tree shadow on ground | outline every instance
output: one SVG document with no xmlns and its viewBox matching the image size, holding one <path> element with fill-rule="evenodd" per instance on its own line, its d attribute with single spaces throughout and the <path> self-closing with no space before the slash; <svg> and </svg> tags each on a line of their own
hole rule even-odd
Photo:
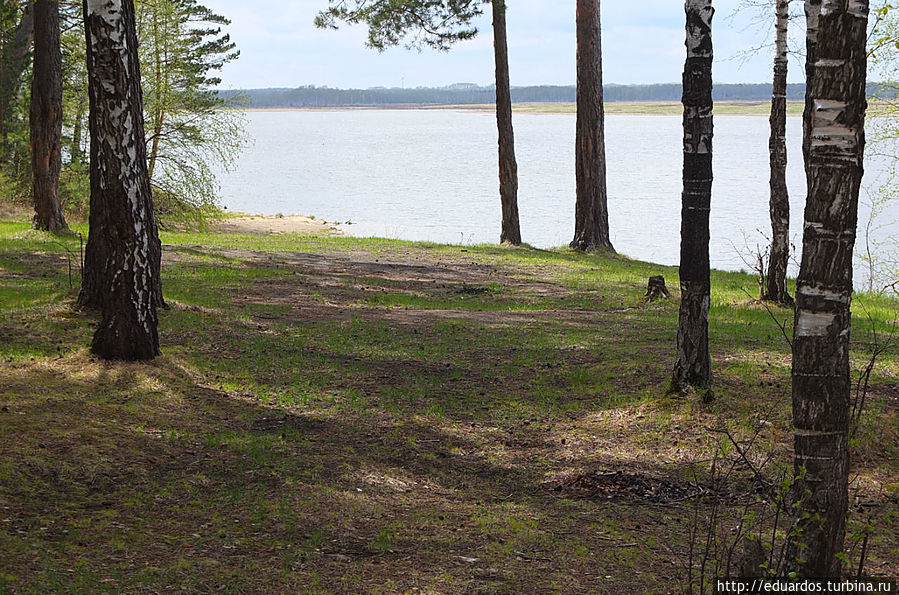
<svg viewBox="0 0 899 595">
<path fill-rule="evenodd" d="M 379 584 L 411 589 L 416 584 L 444 585 L 447 593 L 482 587 L 509 592 L 537 591 L 561 584 L 569 592 L 601 588 L 608 579 L 597 576 L 597 565 L 629 584 L 651 584 L 621 571 L 641 567 L 631 546 L 609 547 L 633 539 L 632 524 L 675 533 L 669 521 L 685 512 L 629 497 L 618 500 L 563 499 L 544 483 L 545 463 L 499 462 L 484 454 L 484 444 L 497 439 L 494 428 L 471 424 L 465 430 L 412 417 L 401 419 L 375 414 L 304 415 L 204 387 L 181 361 L 165 357 L 150 365 L 106 365 L 78 356 L 35 367 L 12 367 L 7 375 L 0 453 L 4 462 L 0 499 L 6 517 L 0 538 L 8 554 L 0 568 L 17 585 L 102 585 L 125 587 L 147 584 L 157 589 L 239 585 L 241 590 L 281 590 L 308 583 L 314 575 L 347 591 Z M 648 544 L 637 551 L 664 563 L 670 553 Z M 256 576 L 257 568 L 275 568 L 270 576 Z M 526 443 L 535 439 L 526 432 L 516 437 Z"/>
<path fill-rule="evenodd" d="M 1 363 L 0 462 L 0 549 L 10 554 L 0 562 L 0 587 L 69 591 L 407 592 L 665 592 L 686 563 L 690 523 L 708 514 L 708 504 L 694 498 L 693 464 L 713 451 L 705 424 L 767 413 L 782 390 L 767 384 L 785 373 L 775 368 L 760 375 L 754 362 L 723 359 L 760 333 L 737 316 L 718 325 L 721 401 L 708 409 L 664 396 L 677 304 L 644 305 L 634 295 L 605 300 L 606 288 L 540 290 L 548 282 L 539 275 L 488 264 L 466 277 L 466 264 L 450 260 L 405 266 L 374 255 L 251 255 L 252 267 L 190 253 L 167 270 L 169 289 L 190 294 L 191 302 L 161 315 L 165 356 L 150 364 L 102 364 L 79 352 L 55 359 Z M 86 334 L 89 319 L 42 320 L 45 335 L 64 325 L 63 342 Z M 528 296 L 533 312 L 497 311 L 504 291 Z M 594 306 L 589 309 L 568 304 L 572 293 Z M 401 304 L 411 294 L 418 300 L 410 307 Z M 560 263 L 581 257 L 560 254 Z"/>
</svg>

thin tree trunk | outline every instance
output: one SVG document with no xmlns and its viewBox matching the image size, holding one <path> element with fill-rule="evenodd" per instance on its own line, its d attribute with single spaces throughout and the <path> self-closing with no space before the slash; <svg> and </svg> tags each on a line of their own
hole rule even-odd
<svg viewBox="0 0 899 595">
<path fill-rule="evenodd" d="M 33 223 L 35 228 L 48 231 L 57 232 L 67 228 L 59 196 L 59 184 L 61 165 L 62 121 L 62 104 L 63 94 L 59 7 L 56 0 L 34 0 L 34 23 L 35 35 L 30 120 L 33 184 L 33 197 L 35 213 Z"/>
<path fill-rule="evenodd" d="M 863 171 L 864 131 L 866 104 L 866 33 L 869 4 L 867 0 L 826 0 L 806 3 L 810 44 L 815 46 L 810 57 L 807 105 L 813 106 L 806 129 L 808 199 L 806 203 L 802 261 L 797 287 L 792 373 L 793 389 L 795 492 L 797 499 L 797 537 L 790 543 L 788 564 L 803 578 L 840 576 L 848 500 L 848 441 L 850 398 L 849 341 L 850 337 L 850 311 L 853 282 L 852 260 L 857 226 L 858 198 Z"/>
<path fill-rule="evenodd" d="M 84 306 L 100 308 L 102 319 L 93 339 L 92 352 L 106 359 L 137 360 L 154 358 L 159 352 L 157 317 L 161 248 L 154 216 L 147 167 L 143 112 L 133 0 L 84 0 L 90 104 L 91 169 L 90 233 L 85 256 L 84 277 L 80 301 Z"/>
<path fill-rule="evenodd" d="M 163 53 L 159 45 L 159 3 L 154 0 L 152 10 L 152 21 L 154 50 L 155 100 L 152 117 L 153 126 L 150 151 L 148 158 L 148 168 L 150 179 L 154 176 L 164 121 L 164 107 L 166 99 L 163 87 Z"/>
<path fill-rule="evenodd" d="M 576 195 L 575 236 L 569 247 L 576 250 L 589 251 L 597 249 L 614 250 L 610 238 L 608 214 L 604 125 L 600 0 L 577 0 L 577 101 L 576 154 Z"/>
<path fill-rule="evenodd" d="M 153 117 L 153 137 L 151 141 L 150 153 L 148 159 L 148 172 L 151 179 L 152 179 L 154 175 L 159 152 L 163 123 L 163 116 L 160 109 Z"/>
<path fill-rule="evenodd" d="M 500 191 L 502 211 L 501 243 L 521 244 L 521 239 L 517 196 L 518 192 L 517 166 L 514 148 L 514 139 L 506 26 L 506 8 L 504 0 L 492 0 L 496 79 L 496 109 L 498 133 L 499 168 Z"/>
<path fill-rule="evenodd" d="M 680 391 L 692 387 L 706 391 L 704 398 L 711 398 L 711 363 L 708 338 L 710 295 L 709 226 L 712 180 L 713 103 L 712 98 L 712 67 L 713 53 L 711 28 L 714 11 L 711 0 L 687 0 L 685 5 L 687 55 L 683 77 L 684 133 L 682 214 L 680 267 L 681 298 L 677 338 L 677 357 L 672 380 L 672 389 Z"/>
<path fill-rule="evenodd" d="M 787 42 L 790 0 L 777 0 L 775 28 L 776 32 L 773 89 L 770 119 L 770 138 L 769 142 L 770 162 L 770 214 L 772 229 L 772 237 L 766 283 L 762 299 L 788 304 L 794 302 L 787 291 L 786 278 L 789 255 L 789 235 L 790 213 L 789 196 L 786 181 L 787 154 L 786 139 L 786 100 L 788 65 Z"/>
<path fill-rule="evenodd" d="M 26 5 L 13 39 L 3 50 L 3 54 L 0 58 L 0 151 L 7 152 L 7 139 L 10 129 L 13 105 L 18 94 L 26 64 L 26 59 L 31 49 L 34 35 L 34 16 L 30 1 Z"/>
<path fill-rule="evenodd" d="M 80 166 L 84 157 L 82 149 L 83 129 L 83 120 L 85 113 L 85 108 L 83 98 L 79 93 L 79 98 L 76 105 L 76 112 L 74 120 L 72 136 L 70 146 L 71 161 L 73 165 Z"/>
</svg>

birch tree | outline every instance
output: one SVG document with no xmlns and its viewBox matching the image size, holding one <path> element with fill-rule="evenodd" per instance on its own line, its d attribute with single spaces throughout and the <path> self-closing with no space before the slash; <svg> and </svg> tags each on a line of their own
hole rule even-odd
<svg viewBox="0 0 899 595">
<path fill-rule="evenodd" d="M 677 356 L 672 379 L 672 390 L 683 391 L 690 387 L 702 390 L 705 398 L 711 397 L 711 364 L 708 335 L 710 295 L 709 231 L 712 179 L 713 104 L 712 99 L 712 68 L 713 52 L 711 28 L 714 11 L 711 0 L 685 0 L 687 54 L 683 76 L 684 133 L 683 154 L 683 179 L 680 270 L 681 297 L 677 337 Z"/>
<path fill-rule="evenodd" d="M 569 247 L 576 250 L 589 251 L 597 249 L 613 250 L 610 238 L 607 196 L 602 67 L 600 0 L 577 0 L 577 114 L 576 137 L 576 193 L 575 236 Z"/>
<path fill-rule="evenodd" d="M 853 273 L 852 263 L 857 224 L 858 200 L 863 170 L 864 132 L 866 104 L 866 35 L 869 4 L 868 0 L 806 0 L 808 35 L 808 74 L 804 144 L 808 187 L 801 266 L 797 284 L 792 373 L 793 392 L 795 492 L 797 497 L 798 519 L 789 551 L 789 561 L 800 577 L 836 577 L 840 576 L 848 499 L 848 439 L 850 404 L 849 340 Z"/>
<path fill-rule="evenodd" d="M 767 276 L 762 298 L 784 304 L 792 304 L 792 299 L 787 291 L 786 280 L 789 253 L 790 204 L 786 178 L 787 157 L 786 134 L 786 119 L 788 60 L 788 37 L 790 0 L 776 0 L 774 73 L 770 119 L 769 159 L 770 163 L 770 215 L 772 230 Z"/>
<path fill-rule="evenodd" d="M 57 232 L 67 228 L 60 200 L 59 186 L 61 165 L 63 86 L 59 4 L 56 0 L 35 0 L 33 7 L 35 32 L 30 120 L 34 215 L 33 223 L 35 228 L 48 231 Z"/>
<path fill-rule="evenodd" d="M 85 255 L 84 274 L 80 304 L 100 309 L 101 321 L 93 339 L 92 352 L 106 359 L 135 360 L 151 359 L 158 355 L 157 306 L 161 305 L 160 263 L 161 251 L 153 209 L 147 165 L 142 99 L 133 0 L 84 0 L 90 106 L 89 114 L 91 166 L 90 232 Z"/>
<path fill-rule="evenodd" d="M 803 140 L 802 145 L 804 166 L 808 175 L 808 163 L 811 137 L 810 133 L 811 119 L 813 111 L 813 97 L 810 92 L 811 86 L 815 72 L 815 63 L 817 59 L 817 52 L 819 25 L 819 21 L 822 5 L 822 0 L 805 0 L 804 8 L 806 17 L 806 91 L 803 115 Z"/>
</svg>

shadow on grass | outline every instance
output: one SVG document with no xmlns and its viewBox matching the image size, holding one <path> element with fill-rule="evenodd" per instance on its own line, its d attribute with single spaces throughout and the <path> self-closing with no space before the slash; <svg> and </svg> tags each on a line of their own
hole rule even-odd
<svg viewBox="0 0 899 595">
<path fill-rule="evenodd" d="M 164 284 L 177 307 L 161 314 L 164 357 L 145 365 L 105 365 L 83 355 L 92 328 L 89 318 L 52 316 L 59 294 L 44 291 L 61 283 L 62 263 L 21 260 L 23 306 L 0 324 L 10 362 L 0 363 L 0 551 L 0 590 L 41 591 L 409 592 L 654 592 L 669 589 L 684 552 L 689 511 L 683 503 L 653 500 L 613 482 L 598 489 L 577 479 L 596 471 L 627 469 L 628 486 L 660 485 L 679 497 L 688 494 L 690 462 L 706 449 L 705 423 L 753 424 L 774 405 L 782 405 L 781 421 L 789 414 L 779 383 L 789 378 L 777 332 L 764 311 L 724 302 L 713 309 L 713 335 L 720 400 L 709 409 L 662 397 L 673 358 L 677 303 L 641 304 L 639 281 L 657 268 L 625 259 L 496 247 L 454 248 L 378 242 L 382 252 L 364 255 L 342 239 L 342 254 L 208 252 L 189 246 L 166 268 Z M 594 491 L 557 490 L 569 477 Z M 529 311 L 508 311 L 508 303 L 526 302 Z"/>
<path fill-rule="evenodd" d="M 639 564 L 631 552 L 608 548 L 608 535 L 624 539 L 630 527 L 617 521 L 619 503 L 561 500 L 542 485 L 544 468 L 526 460 L 501 463 L 491 460 L 486 443 L 497 440 L 495 427 L 438 423 L 415 416 L 399 418 L 374 413 L 305 414 L 204 387 L 181 361 L 165 357 L 150 365 L 105 365 L 76 356 L 53 364 L 9 368 L 0 433 L 0 506 L 5 510 L 0 539 L 5 554 L 0 569 L 5 584 L 12 589 L 111 590 L 146 588 L 277 590 L 307 586 L 316 578 L 348 590 L 386 583 L 410 589 L 419 579 L 459 592 L 473 585 L 503 584 L 511 592 L 547 588 L 564 580 L 570 590 L 590 587 L 598 576 L 573 576 L 570 569 L 600 566 L 633 584 L 621 571 Z M 517 448 L 546 447 L 543 430 L 519 432 Z M 670 512 L 647 507 L 639 516 L 659 525 Z M 603 534 L 581 521 L 607 514 Z M 475 569 L 460 556 L 483 559 Z M 649 547 L 652 556 L 667 555 Z"/>
</svg>

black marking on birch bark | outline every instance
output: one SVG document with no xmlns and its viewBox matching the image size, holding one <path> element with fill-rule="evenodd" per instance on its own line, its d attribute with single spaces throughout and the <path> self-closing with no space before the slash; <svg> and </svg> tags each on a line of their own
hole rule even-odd
<svg viewBox="0 0 899 595">
<path fill-rule="evenodd" d="M 136 36 L 130 43 L 123 32 L 113 32 L 114 39 L 106 40 L 115 47 L 104 48 L 104 54 L 95 60 L 99 76 L 107 76 L 106 83 L 98 83 L 94 93 L 89 89 L 90 110 L 94 110 L 95 106 L 121 118 L 132 112 L 132 124 L 138 122 L 143 136 L 143 100 L 140 92 L 139 63 L 136 53 L 127 49 L 136 47 Z M 106 299 L 106 285 L 108 278 L 116 270 L 110 268 L 106 258 L 114 249 L 112 237 L 107 234 L 89 234 L 85 254 L 81 289 L 78 301 L 79 307 L 89 310 L 101 310 Z M 152 207 L 152 196 L 148 195 L 150 215 L 146 226 L 150 229 L 149 244 L 149 259 L 152 272 L 150 280 L 153 287 L 153 298 L 156 307 L 165 307 L 162 291 L 160 271 L 161 267 L 161 246 Z M 124 0 L 83 0 L 85 23 L 89 25 L 88 10 L 92 9 L 100 20 L 96 25 L 98 35 L 105 36 L 110 33 L 112 25 L 108 19 L 116 19 L 123 10 Z M 93 141 L 93 121 L 88 121 L 91 132 L 91 205 L 90 228 L 103 228 L 107 223 L 104 215 L 94 212 L 94 188 L 100 189 L 105 180 L 103 176 L 94 181 L 95 148 Z M 102 91 L 107 90 L 109 95 L 117 88 L 138 97 L 136 104 L 127 109 L 120 105 L 116 107 Z M 141 141 L 135 150 L 146 156 L 146 148 Z M 91 34 L 86 27 L 87 48 L 91 49 Z M 130 84 L 136 84 L 138 88 L 136 94 L 127 89 Z M 93 59 L 88 55 L 89 79 Z M 96 150 L 107 148 L 108 144 L 99 143 Z M 132 9 L 130 19 L 133 23 L 133 1 L 129 5 Z M 98 164 L 98 173 L 104 167 Z M 100 94 L 99 99 L 94 96 L 95 92 Z"/>
<path fill-rule="evenodd" d="M 677 339 L 677 357 L 672 378 L 672 389 L 679 392 L 691 387 L 706 391 L 704 397 L 711 398 L 711 360 L 708 341 L 708 328 L 710 299 L 709 220 L 713 174 L 712 170 L 713 128 L 711 23 L 714 13 L 710 0 L 687 0 L 685 5 L 687 54 L 683 76 L 684 134 L 683 153 L 683 179 L 680 272 L 682 298 L 680 306 Z"/>
<path fill-rule="evenodd" d="M 763 292 L 762 299 L 790 305 L 794 302 L 787 290 L 786 279 L 789 256 L 789 236 L 790 214 L 789 196 L 786 180 L 787 157 L 786 134 L 786 98 L 788 67 L 787 42 L 789 19 L 789 0 L 777 0 L 776 6 L 774 76 L 773 78 L 769 144 L 770 178 L 769 182 L 770 194 L 769 204 L 772 233 L 766 282 Z"/>
<path fill-rule="evenodd" d="M 848 497 L 848 441 L 850 396 L 849 351 L 852 283 L 852 260 L 857 222 L 858 196 L 863 170 L 866 68 L 867 0 L 807 0 L 809 75 L 804 126 L 804 151 L 808 184 L 801 268 L 797 284 L 793 350 L 793 391 L 795 492 L 798 518 L 796 527 L 799 537 L 790 542 L 787 554 L 788 571 L 794 570 L 802 577 L 836 577 L 840 576 Z"/>
<path fill-rule="evenodd" d="M 810 131 L 811 113 L 812 115 L 811 86 L 815 71 L 814 67 L 817 53 L 817 41 L 822 0 L 806 0 L 804 6 L 806 18 L 806 88 L 805 103 L 803 113 L 803 158 L 806 169 L 808 168 L 808 160 L 809 144 L 811 136 Z"/>
<path fill-rule="evenodd" d="M 159 265 L 161 250 L 153 210 L 147 166 L 142 103 L 133 0 L 84 0 L 89 81 L 91 149 L 91 198 L 90 231 L 85 257 L 85 273 L 81 297 L 82 304 L 99 308 L 101 320 L 93 340 L 92 351 L 103 358 L 129 360 L 151 359 L 159 353 L 156 309 L 159 304 Z"/>
</svg>

